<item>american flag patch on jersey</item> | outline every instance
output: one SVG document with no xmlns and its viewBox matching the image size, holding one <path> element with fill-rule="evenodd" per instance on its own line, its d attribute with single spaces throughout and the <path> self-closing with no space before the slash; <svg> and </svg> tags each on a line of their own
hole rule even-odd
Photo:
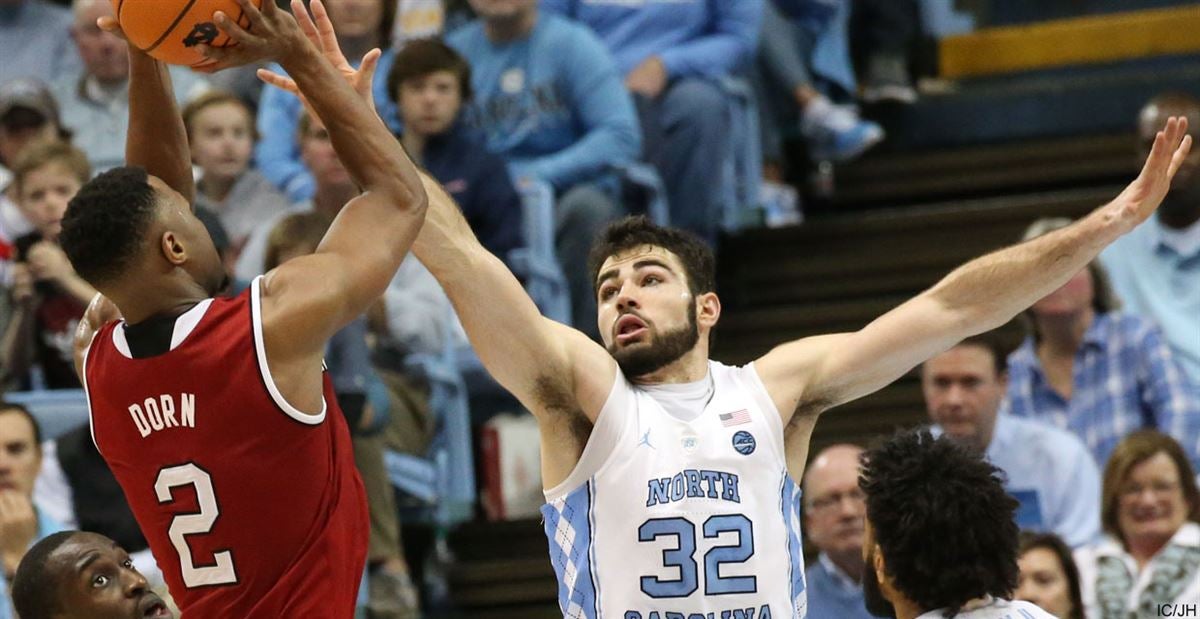
<svg viewBox="0 0 1200 619">
<path fill-rule="evenodd" d="M 745 408 L 740 410 L 729 413 L 720 414 L 719 417 L 724 427 L 729 427 L 749 423 L 751 419 L 747 410 Z"/>
</svg>

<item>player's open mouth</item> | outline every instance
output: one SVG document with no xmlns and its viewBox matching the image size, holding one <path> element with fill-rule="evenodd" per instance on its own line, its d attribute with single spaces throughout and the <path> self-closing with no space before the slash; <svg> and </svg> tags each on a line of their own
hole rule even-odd
<svg viewBox="0 0 1200 619">
<path fill-rule="evenodd" d="M 638 317 L 632 314 L 625 314 L 619 318 L 614 326 L 614 330 L 616 335 L 616 339 L 619 344 L 626 344 L 640 337 L 648 331 L 646 323 Z"/>
<path fill-rule="evenodd" d="M 162 600 L 155 595 L 150 594 L 150 599 L 145 601 L 140 605 L 143 607 L 141 615 L 142 617 L 158 619 L 171 618 L 173 615 Z"/>
</svg>

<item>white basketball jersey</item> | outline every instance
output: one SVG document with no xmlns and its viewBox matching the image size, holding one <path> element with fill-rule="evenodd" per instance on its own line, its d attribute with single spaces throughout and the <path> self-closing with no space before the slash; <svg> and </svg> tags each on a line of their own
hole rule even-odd
<svg viewBox="0 0 1200 619">
<path fill-rule="evenodd" d="M 781 419 L 752 365 L 737 368 L 710 361 L 713 395 L 690 423 L 672 416 L 646 391 L 628 382 L 620 371 L 576 468 L 562 484 L 545 492 L 547 503 L 542 509 L 552 562 L 558 578 L 560 607 L 565 618 L 598 619 L 803 619 L 807 613 L 799 515 L 799 489 L 787 474 Z"/>
</svg>

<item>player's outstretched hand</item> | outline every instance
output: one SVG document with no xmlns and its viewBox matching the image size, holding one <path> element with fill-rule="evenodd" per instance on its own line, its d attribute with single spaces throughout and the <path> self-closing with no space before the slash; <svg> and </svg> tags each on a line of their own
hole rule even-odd
<svg viewBox="0 0 1200 619">
<path fill-rule="evenodd" d="M 304 51 L 309 45 L 306 37 L 297 24 L 297 19 L 285 11 L 278 9 L 273 0 L 262 0 L 260 9 L 250 0 L 235 0 L 249 23 L 249 29 L 243 28 L 221 10 L 214 13 L 214 23 L 237 44 L 221 48 L 201 45 L 196 47 L 210 62 L 195 69 L 201 72 L 213 72 L 226 68 L 248 64 L 262 60 L 272 60 L 285 64 L 287 60 Z M 308 18 L 301 4 L 297 15 L 302 13 Z M 293 11 L 297 10 L 298 2 L 293 1 Z"/>
<path fill-rule="evenodd" d="M 375 108 L 372 92 L 373 78 L 381 52 L 378 48 L 370 50 L 362 59 L 357 70 L 350 64 L 340 48 L 331 20 L 321 0 L 313 0 L 310 6 L 312 13 L 311 18 L 299 0 L 291 0 L 298 25 L 303 33 L 329 63 L 342 74 L 347 81 L 374 112 Z M 265 82 L 294 94 L 304 102 L 304 98 L 293 79 L 285 75 L 265 69 L 259 69 L 257 73 L 260 79 Z"/>
<path fill-rule="evenodd" d="M 1128 232 L 1151 216 L 1161 203 L 1170 188 L 1171 180 L 1190 152 L 1193 138 L 1187 133 L 1188 125 L 1187 117 L 1170 117 L 1164 128 L 1157 133 L 1152 149 L 1139 176 L 1113 201 L 1105 208 L 1110 209 L 1108 214 Z"/>
</svg>

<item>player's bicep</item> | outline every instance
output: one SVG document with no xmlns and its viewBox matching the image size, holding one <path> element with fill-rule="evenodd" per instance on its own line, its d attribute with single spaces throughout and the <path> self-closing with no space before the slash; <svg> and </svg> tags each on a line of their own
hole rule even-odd
<svg viewBox="0 0 1200 619">
<path fill-rule="evenodd" d="M 284 356 L 322 354 L 329 338 L 365 310 L 369 298 L 358 285 L 362 275 L 355 277 L 356 268 L 347 257 L 332 253 L 319 253 L 295 258 L 271 270 L 258 281 L 260 312 L 264 336 L 273 343 L 278 343 L 273 349 Z"/>
</svg>

